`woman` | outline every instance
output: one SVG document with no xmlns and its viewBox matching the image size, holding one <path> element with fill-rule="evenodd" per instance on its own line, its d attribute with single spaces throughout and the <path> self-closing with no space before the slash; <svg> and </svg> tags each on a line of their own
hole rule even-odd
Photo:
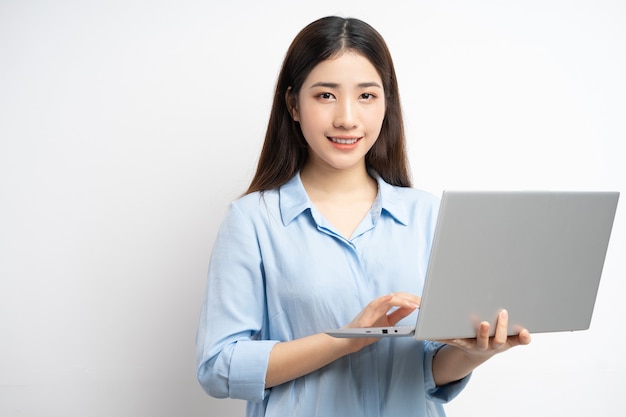
<svg viewBox="0 0 626 417">
<path fill-rule="evenodd" d="M 368 339 L 342 339 L 329 337 L 323 330 L 338 327 L 389 326 L 403 321 L 414 322 L 423 285 L 439 202 L 430 194 L 411 188 L 398 88 L 391 56 L 380 34 L 361 20 L 327 17 L 311 23 L 296 36 L 287 53 L 277 83 L 271 115 L 257 171 L 245 196 L 232 203 L 218 234 L 210 262 L 207 291 L 198 330 L 198 380 L 210 395 L 248 400 L 247 416 L 351 416 L 444 415 L 441 404 L 455 397 L 466 384 L 473 369 L 497 353 L 531 341 L 526 329 L 514 337 L 506 337 L 507 311 L 500 314 L 494 337 L 489 338 L 489 323 L 481 323 L 476 339 L 422 342 L 410 338 Z"/>
</svg>

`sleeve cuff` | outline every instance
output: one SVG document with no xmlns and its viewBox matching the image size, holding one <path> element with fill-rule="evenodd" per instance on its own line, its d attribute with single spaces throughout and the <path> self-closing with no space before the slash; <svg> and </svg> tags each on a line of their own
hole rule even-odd
<svg viewBox="0 0 626 417">
<path fill-rule="evenodd" d="M 433 359 L 436 354 L 444 345 L 443 343 L 433 342 L 426 342 L 425 350 L 424 365 L 425 386 L 427 398 L 436 402 L 443 403 L 447 403 L 456 397 L 465 387 L 469 381 L 471 373 L 462 379 L 439 387 L 436 386 L 432 370 L 433 368 Z"/>
<path fill-rule="evenodd" d="M 229 397 L 251 401 L 262 401 L 265 397 L 267 391 L 265 388 L 265 378 L 271 350 L 278 341 L 241 340 L 237 342 L 231 358 L 229 381 Z"/>
</svg>

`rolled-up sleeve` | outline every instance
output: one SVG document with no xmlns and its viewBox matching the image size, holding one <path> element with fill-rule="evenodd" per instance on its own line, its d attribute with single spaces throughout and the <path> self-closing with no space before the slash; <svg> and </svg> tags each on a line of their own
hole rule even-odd
<svg viewBox="0 0 626 417">
<path fill-rule="evenodd" d="M 265 378 L 269 354 L 276 341 L 259 341 L 241 340 L 225 348 L 215 357 L 205 361 L 201 361 L 198 370 L 198 379 L 202 387 L 209 395 L 219 398 L 231 398 L 252 401 L 263 401 L 267 392 L 265 385 Z"/>
<path fill-rule="evenodd" d="M 442 343 L 427 341 L 424 348 L 424 372 L 425 386 L 427 398 L 435 402 L 444 403 L 451 401 L 453 399 L 462 391 L 469 381 L 471 374 L 460 380 L 438 387 L 435 384 L 433 373 L 433 361 L 434 357 L 440 348 L 445 345 Z"/>
<path fill-rule="evenodd" d="M 205 297 L 200 316 L 196 340 L 197 377 L 201 386 L 209 395 L 220 398 L 228 397 L 253 401 L 262 401 L 266 395 L 265 378 L 270 351 L 277 341 L 267 340 L 259 340 L 267 315 L 265 301 L 264 281 L 261 258 L 258 243 L 250 220 L 241 215 L 234 203 L 230 208 L 220 228 L 211 257 Z"/>
</svg>

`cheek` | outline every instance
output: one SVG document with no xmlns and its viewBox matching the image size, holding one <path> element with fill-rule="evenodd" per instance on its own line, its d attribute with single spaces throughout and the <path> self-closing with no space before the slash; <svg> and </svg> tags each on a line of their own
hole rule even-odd
<svg viewBox="0 0 626 417">
<path fill-rule="evenodd" d="M 324 123 L 325 119 L 323 113 L 318 111 L 312 111 L 309 109 L 305 108 L 301 109 L 299 121 L 303 134 L 310 132 L 314 132 L 324 128 L 325 124 Z"/>
<path fill-rule="evenodd" d="M 376 138 L 379 135 L 386 115 L 386 109 L 383 107 L 382 109 L 378 109 L 377 111 L 373 113 L 369 119 L 368 127 L 371 132 L 376 134 Z"/>
<path fill-rule="evenodd" d="M 299 124 L 303 136 L 309 147 L 314 141 L 313 139 L 319 135 L 319 130 L 314 126 L 316 126 L 315 122 L 308 118 L 302 118 Z"/>
</svg>

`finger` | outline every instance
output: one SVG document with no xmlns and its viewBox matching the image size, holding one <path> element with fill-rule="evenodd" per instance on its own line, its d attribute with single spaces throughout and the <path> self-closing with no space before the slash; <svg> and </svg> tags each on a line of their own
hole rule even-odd
<svg viewBox="0 0 626 417">
<path fill-rule="evenodd" d="M 391 293 L 392 297 L 389 303 L 397 308 L 387 315 L 387 319 L 390 324 L 394 325 L 398 322 L 412 313 L 418 308 L 422 298 L 412 294 L 403 292 Z"/>
<path fill-rule="evenodd" d="M 366 308 L 373 316 L 378 317 L 382 316 L 388 313 L 394 306 L 392 302 L 394 295 L 386 295 L 377 298 L 370 302 Z"/>
<path fill-rule="evenodd" d="M 523 328 L 517 336 L 513 337 L 509 337 L 510 340 L 509 343 L 513 348 L 513 346 L 524 345 L 528 345 L 531 341 L 531 336 L 528 330 Z"/>
<path fill-rule="evenodd" d="M 359 322 L 369 323 L 368 325 L 378 322 L 381 318 L 385 318 L 385 322 L 394 324 L 414 311 L 419 305 L 420 297 L 407 293 L 395 293 L 379 297 L 370 302 L 366 308 L 361 312 Z M 395 307 L 396 309 L 390 313 Z M 378 325 L 383 325 L 379 323 Z"/>
<path fill-rule="evenodd" d="M 508 314 L 507 310 L 503 309 L 499 313 L 493 340 L 492 343 L 492 347 L 495 349 L 499 349 L 506 344 L 507 340 L 508 332 Z"/>
<path fill-rule="evenodd" d="M 390 301 L 394 306 L 411 308 L 413 309 L 418 308 L 421 302 L 421 298 L 416 295 L 404 292 L 397 292 L 392 294 L 392 298 Z"/>
<path fill-rule="evenodd" d="M 520 344 L 524 345 L 528 345 L 531 342 L 532 338 L 530 333 L 527 329 L 523 329 L 520 333 L 518 337 L 519 337 Z"/>
<path fill-rule="evenodd" d="M 485 321 L 480 323 L 477 333 L 476 341 L 476 345 L 479 349 L 486 350 L 489 348 L 489 337 L 490 327 L 489 323 Z"/>
<path fill-rule="evenodd" d="M 388 314 L 387 317 L 388 320 L 391 325 L 394 325 L 404 318 L 408 316 L 414 311 L 415 311 L 415 308 L 411 308 L 401 307 Z"/>
</svg>

